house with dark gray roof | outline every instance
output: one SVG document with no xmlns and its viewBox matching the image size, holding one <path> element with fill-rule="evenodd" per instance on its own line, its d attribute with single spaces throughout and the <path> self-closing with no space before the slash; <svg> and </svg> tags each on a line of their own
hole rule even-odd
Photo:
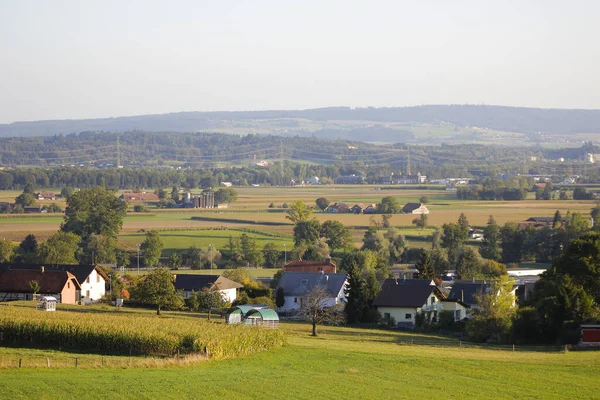
<svg viewBox="0 0 600 400">
<path fill-rule="evenodd" d="M 426 206 L 421 203 L 407 203 L 403 208 L 401 212 L 403 214 L 429 214 L 429 211 Z"/>
<path fill-rule="evenodd" d="M 187 299 L 191 296 L 193 292 L 198 292 L 204 289 L 215 289 L 219 291 L 225 300 L 231 303 L 237 298 L 237 289 L 242 288 L 243 285 L 219 275 L 207 275 L 185 274 L 175 275 L 175 281 L 174 283 L 176 290 L 182 291 L 185 299 Z"/>
<path fill-rule="evenodd" d="M 346 304 L 345 287 L 347 283 L 347 275 L 343 273 L 295 272 L 284 272 L 278 284 L 278 288 L 282 288 L 285 301 L 283 306 L 278 309 L 281 311 L 294 311 L 302 308 L 310 291 L 319 286 L 323 286 L 327 291 L 329 296 L 325 303 L 325 307 L 330 307 Z"/>
<path fill-rule="evenodd" d="M 453 286 L 448 295 L 448 299 L 459 300 L 468 305 L 472 309 L 478 310 L 480 308 L 476 298 L 481 295 L 490 293 L 492 289 L 492 281 L 488 280 L 455 280 Z M 515 297 L 515 301 L 513 302 L 513 306 L 516 306 L 516 294 L 517 286 L 514 286 L 512 292 Z"/>
<path fill-rule="evenodd" d="M 65 271 L 75 276 L 80 285 L 80 293 L 77 299 L 87 303 L 100 300 L 106 295 L 106 286 L 109 279 L 108 275 L 97 265 L 57 264 L 0 264 L 0 272 L 8 270 L 39 270 L 43 267 L 47 271 Z"/>
<path fill-rule="evenodd" d="M 36 269 L 5 269 L 0 272 L 0 301 L 27 300 L 32 300 L 34 295 L 33 285 L 31 283 L 35 281 L 39 287 L 37 294 L 55 297 L 60 303 L 70 304 L 74 304 L 79 300 L 78 296 L 80 292 L 81 287 L 75 276 L 67 271 L 55 270 L 47 270 L 43 267 Z"/>
<path fill-rule="evenodd" d="M 415 317 L 417 313 L 426 313 L 431 320 L 437 320 L 438 313 L 443 311 L 443 306 L 442 301 L 446 298 L 432 280 L 406 279 L 387 279 L 383 282 L 382 289 L 374 301 L 373 304 L 384 318 L 394 318 L 398 327 L 414 327 L 415 321 Z"/>
</svg>

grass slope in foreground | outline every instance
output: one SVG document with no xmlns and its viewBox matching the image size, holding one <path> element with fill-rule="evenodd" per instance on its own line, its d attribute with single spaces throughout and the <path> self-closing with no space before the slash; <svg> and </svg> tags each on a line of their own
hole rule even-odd
<svg viewBox="0 0 600 400">
<path fill-rule="evenodd" d="M 309 325 L 284 323 L 289 338 L 287 346 L 241 358 L 202 362 L 185 366 L 153 368 L 25 369 L 0 370 L 0 398 L 37 398 L 44 399 L 67 398 L 101 398 L 105 399 L 136 398 L 184 399 L 189 398 L 276 399 L 367 399 L 432 398 L 441 397 L 477 399 L 501 398 L 588 399 L 597 398 L 600 391 L 600 359 L 597 352 L 516 352 L 482 349 L 405 345 L 399 344 L 407 337 L 403 332 L 331 327 L 321 328 L 319 338 L 309 337 Z M 0 358 L 7 353 L 0 348 Z"/>
</svg>

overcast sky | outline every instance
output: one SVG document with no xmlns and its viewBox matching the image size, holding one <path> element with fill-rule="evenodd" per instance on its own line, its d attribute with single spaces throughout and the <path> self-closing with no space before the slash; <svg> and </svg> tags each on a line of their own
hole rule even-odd
<svg viewBox="0 0 600 400">
<path fill-rule="evenodd" d="M 521 0 L 475 1 L 450 0 L 370 1 L 284 0 L 262 1 L 155 1 L 143 0 L 59 1 L 0 0 L 0 123 L 24 120 L 87 118 L 187 111 L 283 109 L 299 109 L 332 106 L 401 106 L 427 104 L 485 104 L 569 108 L 600 108 L 600 21 L 600 1 Z"/>
</svg>

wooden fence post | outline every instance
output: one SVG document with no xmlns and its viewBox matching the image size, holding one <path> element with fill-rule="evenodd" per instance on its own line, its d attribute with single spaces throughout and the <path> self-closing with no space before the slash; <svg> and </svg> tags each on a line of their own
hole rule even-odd
<svg viewBox="0 0 600 400">
<path fill-rule="evenodd" d="M 47 368 L 50 368 L 50 359 L 48 358 L 46 358 L 47 364 Z"/>
<path fill-rule="evenodd" d="M 75 367 L 78 368 L 78 357 L 76 357 L 75 360 Z"/>
<path fill-rule="evenodd" d="M 20 357 L 19 362 L 19 366 L 17 367 L 21 368 L 22 366 L 22 360 Z"/>
</svg>

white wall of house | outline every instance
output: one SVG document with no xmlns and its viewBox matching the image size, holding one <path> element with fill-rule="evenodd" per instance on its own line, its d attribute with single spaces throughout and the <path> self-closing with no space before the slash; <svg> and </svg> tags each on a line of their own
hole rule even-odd
<svg viewBox="0 0 600 400">
<path fill-rule="evenodd" d="M 229 289 L 219 290 L 219 291 L 223 297 L 227 302 L 232 303 L 237 297 L 237 290 L 236 288 L 233 288 Z M 184 291 L 183 294 L 184 299 L 189 299 L 193 292 L 191 291 Z"/>
<path fill-rule="evenodd" d="M 220 292 L 224 298 L 227 302 L 231 303 L 236 299 L 237 295 L 237 289 L 235 288 L 230 288 L 232 289 L 228 289 L 220 290 Z"/>
<path fill-rule="evenodd" d="M 300 310 L 305 301 L 305 297 L 299 296 L 284 296 L 285 301 L 283 306 L 278 309 L 284 311 L 291 311 Z M 332 307 L 341 304 L 345 304 L 346 300 L 344 289 L 342 288 L 336 297 L 331 297 L 327 298 L 325 302 L 324 307 Z"/>
<path fill-rule="evenodd" d="M 384 317 L 388 314 L 393 317 L 396 323 L 415 323 L 415 317 L 416 313 L 420 311 L 420 308 L 388 307 L 377 307 L 378 310 L 382 317 Z"/>
<path fill-rule="evenodd" d="M 88 277 L 82 282 L 80 282 L 81 286 L 81 291 L 82 301 L 86 302 L 97 301 L 101 299 L 105 296 L 106 292 L 106 282 L 104 278 L 94 269 Z"/>
</svg>

